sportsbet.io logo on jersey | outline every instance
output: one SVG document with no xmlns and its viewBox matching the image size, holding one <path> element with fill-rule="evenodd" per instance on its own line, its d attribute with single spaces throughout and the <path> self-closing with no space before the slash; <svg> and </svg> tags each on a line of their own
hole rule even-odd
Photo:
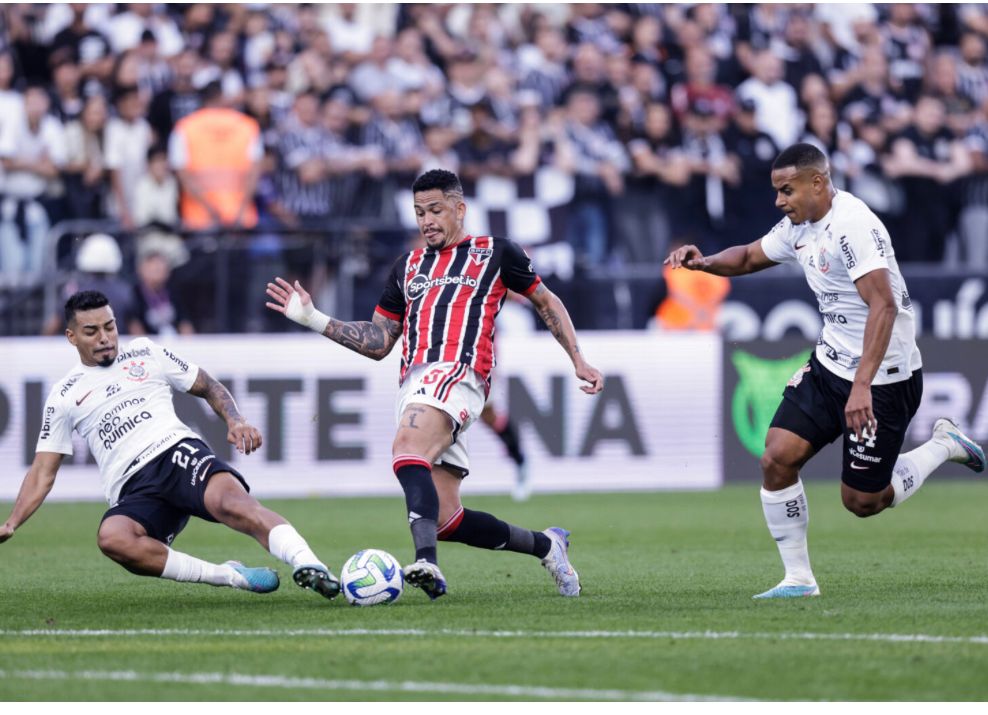
<svg viewBox="0 0 988 715">
<path fill-rule="evenodd" d="M 405 291 L 405 297 L 408 302 L 414 301 L 421 297 L 427 292 L 433 288 L 440 287 L 452 284 L 457 285 L 465 285 L 471 288 L 476 288 L 478 285 L 478 280 L 469 276 L 442 276 L 432 279 L 420 274 L 416 276 L 406 284 Z"/>
</svg>

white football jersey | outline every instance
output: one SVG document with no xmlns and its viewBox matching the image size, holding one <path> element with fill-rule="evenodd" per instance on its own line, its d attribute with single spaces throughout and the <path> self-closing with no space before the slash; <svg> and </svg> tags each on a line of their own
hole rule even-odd
<svg viewBox="0 0 988 715">
<path fill-rule="evenodd" d="M 888 232 L 880 220 L 860 199 L 845 191 L 837 191 L 830 211 L 819 221 L 794 225 L 787 216 L 760 240 L 767 258 L 775 262 L 798 262 L 802 267 L 809 285 L 817 297 L 823 325 L 816 352 L 821 364 L 840 377 L 852 381 L 862 355 L 868 307 L 856 289 L 855 281 L 873 270 L 887 269 L 898 312 L 886 354 L 872 384 L 888 384 L 908 379 L 913 371 L 921 367 L 922 361 L 916 342 L 915 316 L 905 283 L 899 269 Z"/>
<path fill-rule="evenodd" d="M 121 349 L 114 363 L 110 367 L 86 366 L 80 362 L 52 388 L 45 404 L 42 427 L 35 451 L 72 455 L 71 431 L 76 429 L 86 441 L 97 462 L 106 498 L 111 506 L 116 504 L 121 488 L 128 478 L 168 448 L 184 438 L 201 438 L 177 418 L 172 401 L 172 388 L 187 392 L 195 381 L 200 368 L 144 337 L 133 340 Z"/>
</svg>

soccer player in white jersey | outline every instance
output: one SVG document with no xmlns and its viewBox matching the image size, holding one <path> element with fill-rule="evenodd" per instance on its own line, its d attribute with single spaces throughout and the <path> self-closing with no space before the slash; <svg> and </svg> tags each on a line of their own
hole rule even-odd
<svg viewBox="0 0 988 715">
<path fill-rule="evenodd" d="M 798 262 L 817 298 L 824 325 L 814 355 L 789 381 L 768 432 L 761 467 L 763 472 L 762 505 L 769 531 L 777 543 L 786 577 L 775 587 L 754 598 L 785 598 L 820 595 L 809 561 L 807 543 L 808 508 L 798 471 L 825 445 L 843 436 L 842 502 L 848 510 L 860 517 L 873 516 L 910 498 L 936 468 L 947 461 L 962 463 L 978 473 L 985 469 L 985 452 L 947 418 L 936 421 L 931 439 L 909 453 L 899 454 L 909 423 L 918 408 L 922 392 L 921 357 L 915 341 L 915 317 L 886 227 L 861 200 L 832 186 L 827 158 L 815 146 L 796 143 L 780 153 L 773 165 L 771 181 L 777 195 L 775 204 L 786 216 L 768 234 L 750 244 L 734 246 L 707 258 L 694 245 L 681 246 L 665 260 L 672 266 L 727 276 L 749 274 L 783 262 Z"/>
<path fill-rule="evenodd" d="M 109 507 L 98 530 L 98 545 L 104 554 L 134 574 L 267 593 L 279 588 L 279 575 L 272 568 L 249 568 L 234 560 L 216 565 L 170 548 L 173 540 L 193 516 L 220 523 L 253 537 L 276 558 L 292 566 L 295 583 L 332 599 L 340 590 L 339 581 L 316 556 L 303 538 L 284 518 L 255 501 L 239 471 L 217 457 L 206 443 L 175 416 L 171 391 L 182 390 L 205 400 L 228 425 L 227 440 L 245 455 L 261 447 L 261 434 L 242 417 L 229 391 L 203 369 L 145 338 L 134 339 L 119 351 L 116 319 L 105 295 L 96 291 L 82 291 L 71 296 L 65 305 L 66 337 L 78 351 L 79 363 L 53 387 L 47 399 L 36 454 L 8 519 L 0 527 L 0 544 L 6 541 L 41 505 L 54 484 L 62 459 L 73 452 L 71 434 L 74 429 L 85 439 L 98 465 Z"/>
<path fill-rule="evenodd" d="M 570 317 L 559 298 L 545 287 L 525 252 L 516 244 L 503 238 L 467 235 L 464 228 L 465 205 L 461 183 L 453 172 L 437 169 L 422 174 L 412 185 L 414 209 L 425 246 L 404 254 L 395 263 L 371 322 L 341 322 L 316 310 L 309 295 L 297 281 L 293 285 L 279 278 L 267 285 L 268 307 L 357 353 L 380 361 L 402 339 L 401 379 L 396 413 L 400 422 L 393 446 L 393 470 L 403 490 L 417 559 L 404 569 L 406 581 L 422 589 L 433 600 L 446 593 L 446 581 L 437 564 L 437 540 L 461 542 L 478 548 L 512 551 L 536 556 L 553 577 L 561 595 L 574 598 L 580 594 L 579 576 L 568 560 L 568 531 L 555 526 L 539 532 L 515 526 L 484 512 L 463 508 L 459 489 L 470 468 L 463 433 L 479 418 L 489 391 L 491 370 L 494 366 L 494 323 L 509 289 L 527 297 L 569 357 L 583 392 L 593 395 L 603 389 L 604 377 L 583 358 Z"/>
</svg>

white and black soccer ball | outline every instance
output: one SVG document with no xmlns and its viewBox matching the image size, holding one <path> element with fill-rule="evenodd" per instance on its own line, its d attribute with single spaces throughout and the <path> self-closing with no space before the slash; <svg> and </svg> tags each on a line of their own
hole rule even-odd
<svg viewBox="0 0 988 715">
<path fill-rule="evenodd" d="M 343 592 L 348 604 L 360 606 L 368 606 L 395 602 L 402 595 L 404 583 L 404 574 L 397 560 L 390 554 L 384 551 L 375 549 L 365 549 L 355 554 L 344 563 L 341 575 Z"/>
</svg>

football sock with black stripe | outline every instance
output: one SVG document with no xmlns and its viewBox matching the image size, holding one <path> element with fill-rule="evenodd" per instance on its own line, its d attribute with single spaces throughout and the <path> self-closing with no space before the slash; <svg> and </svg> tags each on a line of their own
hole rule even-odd
<svg viewBox="0 0 988 715">
<path fill-rule="evenodd" d="M 437 522 L 439 511 L 439 497 L 432 479 L 431 468 L 425 465 L 424 460 L 412 462 L 396 462 L 395 472 L 404 492 L 410 528 L 415 548 L 415 560 L 424 559 L 432 563 L 437 563 Z"/>
<path fill-rule="evenodd" d="M 444 524 L 443 540 L 462 543 L 479 548 L 510 551 L 532 555 L 543 558 L 547 555 L 551 547 L 551 542 L 545 534 L 533 531 L 507 523 L 488 513 L 466 509 L 462 509 L 462 516 L 457 524 L 447 530 Z"/>
</svg>

